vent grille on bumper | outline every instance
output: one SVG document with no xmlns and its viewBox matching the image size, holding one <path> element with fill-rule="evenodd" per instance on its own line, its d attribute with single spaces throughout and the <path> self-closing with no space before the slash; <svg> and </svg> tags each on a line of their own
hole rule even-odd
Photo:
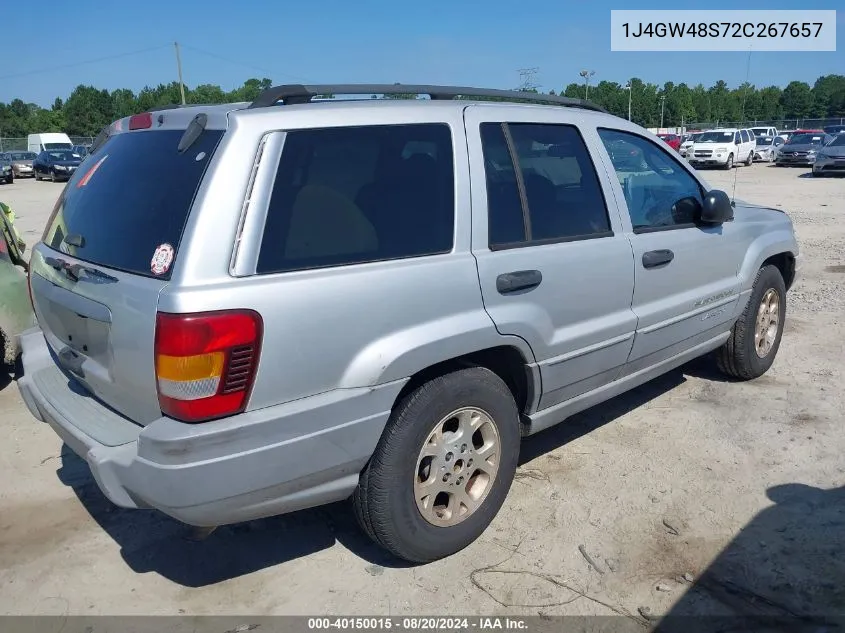
<svg viewBox="0 0 845 633">
<path fill-rule="evenodd" d="M 241 391 L 246 387 L 253 366 L 255 355 L 255 351 L 253 345 L 233 347 L 225 377 L 225 381 L 221 393 L 226 394 Z"/>
</svg>

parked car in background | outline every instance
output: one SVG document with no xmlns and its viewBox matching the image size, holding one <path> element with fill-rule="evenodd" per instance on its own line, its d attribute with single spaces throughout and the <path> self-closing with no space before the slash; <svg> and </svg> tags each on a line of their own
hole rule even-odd
<svg viewBox="0 0 845 633">
<path fill-rule="evenodd" d="M 701 133 L 691 148 L 687 152 L 687 160 L 694 166 L 719 166 L 725 169 L 732 169 L 736 163 L 752 164 L 756 145 L 756 138 L 750 129 L 720 128 Z"/>
<path fill-rule="evenodd" d="M 690 148 L 691 148 L 699 137 L 701 133 L 694 133 L 683 136 L 679 149 L 679 154 L 684 157 L 686 157 Z"/>
<path fill-rule="evenodd" d="M 814 164 L 819 151 L 833 139 L 832 135 L 825 134 L 822 130 L 794 133 L 788 141 L 779 150 L 775 164 L 779 166 L 809 166 Z"/>
<path fill-rule="evenodd" d="M 774 137 L 778 136 L 778 130 L 774 127 L 754 127 L 750 128 L 756 137 Z"/>
<path fill-rule="evenodd" d="M 754 157 L 754 161 L 774 162 L 780 149 L 786 142 L 778 136 L 761 136 L 756 138 L 756 145 Z"/>
<path fill-rule="evenodd" d="M 583 101 L 538 94 L 541 105 L 526 105 L 526 93 L 398 84 L 387 86 L 274 86 L 251 103 L 188 107 L 133 115 L 114 126 L 63 190 L 30 261 L 31 292 L 39 326 L 21 335 L 24 372 L 17 385 L 32 416 L 50 425 L 71 450 L 85 459 L 105 497 L 123 508 L 155 508 L 189 525 L 214 527 L 350 499 L 363 532 L 397 557 L 420 564 L 453 554 L 478 539 L 498 513 L 515 477 L 523 439 L 712 351 L 726 375 L 745 381 L 766 374 L 776 357 L 785 324 L 787 295 L 798 270 L 798 246 L 789 214 L 737 201 L 708 185 L 685 161 L 647 130 Z M 326 93 L 359 95 L 364 99 L 311 104 L 311 98 Z M 418 100 L 368 99 L 382 93 L 424 94 L 435 98 Z"/>
<path fill-rule="evenodd" d="M 82 158 L 79 154 L 70 150 L 60 149 L 41 152 L 33 162 L 33 166 L 36 180 L 48 179 L 54 182 L 62 180 L 68 180 L 73 174 L 82 162 Z"/>
<path fill-rule="evenodd" d="M 0 183 L 12 184 L 14 180 L 14 176 L 11 162 L 7 154 L 0 154 Z"/>
<path fill-rule="evenodd" d="M 845 125 L 830 125 L 832 126 L 827 126 L 823 128 L 824 132 L 831 135 L 836 135 L 845 132 Z"/>
<path fill-rule="evenodd" d="M 27 151 L 11 151 L 6 153 L 11 162 L 13 174 L 15 178 L 30 177 L 34 176 L 34 172 L 32 164 L 37 155 L 35 153 Z"/>
<path fill-rule="evenodd" d="M 665 134 L 658 134 L 657 136 L 673 149 L 676 151 L 679 151 L 681 143 L 681 137 L 676 134 L 667 133 Z"/>
<path fill-rule="evenodd" d="M 18 336 L 23 332 L 36 324 L 30 303 L 27 282 L 27 265 L 23 257 L 24 245 L 17 237 L 12 224 L 11 211 L 4 203 L 0 202 L 0 364 L 13 364 L 20 351 Z"/>
<path fill-rule="evenodd" d="M 845 133 L 839 133 L 834 136 L 830 142 L 817 152 L 815 161 L 813 164 L 813 175 L 817 177 L 829 175 L 845 175 Z"/>
</svg>

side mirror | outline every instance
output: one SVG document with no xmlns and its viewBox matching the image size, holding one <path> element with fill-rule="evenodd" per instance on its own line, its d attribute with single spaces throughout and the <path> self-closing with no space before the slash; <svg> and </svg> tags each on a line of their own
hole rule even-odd
<svg viewBox="0 0 845 633">
<path fill-rule="evenodd" d="M 712 190 L 705 195 L 702 202 L 702 207 L 700 217 L 700 222 L 704 224 L 709 224 L 718 225 L 733 219 L 734 215 L 733 207 L 729 197 L 724 191 L 718 190 Z"/>
</svg>

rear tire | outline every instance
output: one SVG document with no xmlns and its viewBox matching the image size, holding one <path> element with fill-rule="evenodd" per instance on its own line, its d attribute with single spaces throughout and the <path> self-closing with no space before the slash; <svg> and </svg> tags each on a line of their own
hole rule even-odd
<svg viewBox="0 0 845 633">
<path fill-rule="evenodd" d="M 51 170 L 50 173 L 50 181 L 53 183 L 57 182 L 56 181 L 56 177 L 55 172 Z"/>
<path fill-rule="evenodd" d="M 734 159 L 733 154 L 729 154 L 728 158 L 724 167 L 725 170 L 729 170 L 733 168 L 734 164 Z"/>
<path fill-rule="evenodd" d="M 753 156 L 754 154 L 753 150 L 749 153 L 748 157 L 745 162 L 746 166 L 751 166 L 753 162 Z"/>
<path fill-rule="evenodd" d="M 473 367 L 455 371 L 427 382 L 411 392 L 396 405 L 370 462 L 363 472 L 353 498 L 355 513 L 364 531 L 378 544 L 399 558 L 416 563 L 430 562 L 460 551 L 478 538 L 497 514 L 510 488 L 518 462 L 521 435 L 517 406 L 507 385 L 494 373 L 486 368 Z"/>
<path fill-rule="evenodd" d="M 771 366 L 777 354 L 782 336 L 786 314 L 786 287 L 782 276 L 778 268 L 772 265 L 766 265 L 759 270 L 747 304 L 742 314 L 732 328 L 730 336 L 724 345 L 716 351 L 717 362 L 720 370 L 731 377 L 742 380 L 751 380 L 764 374 Z"/>
</svg>

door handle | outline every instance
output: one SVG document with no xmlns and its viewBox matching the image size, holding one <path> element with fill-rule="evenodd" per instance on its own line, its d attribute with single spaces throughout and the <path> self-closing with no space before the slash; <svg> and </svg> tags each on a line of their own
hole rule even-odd
<svg viewBox="0 0 845 633">
<path fill-rule="evenodd" d="M 644 268 L 654 268 L 668 264 L 674 259 L 674 253 L 670 250 L 666 249 L 664 250 L 657 250 L 645 252 L 642 257 L 642 263 Z"/>
<path fill-rule="evenodd" d="M 530 290 L 539 286 L 542 280 L 542 273 L 538 270 L 524 270 L 522 271 L 515 271 L 499 275 L 496 280 L 496 288 L 499 293 L 504 294 L 525 290 Z"/>
</svg>

